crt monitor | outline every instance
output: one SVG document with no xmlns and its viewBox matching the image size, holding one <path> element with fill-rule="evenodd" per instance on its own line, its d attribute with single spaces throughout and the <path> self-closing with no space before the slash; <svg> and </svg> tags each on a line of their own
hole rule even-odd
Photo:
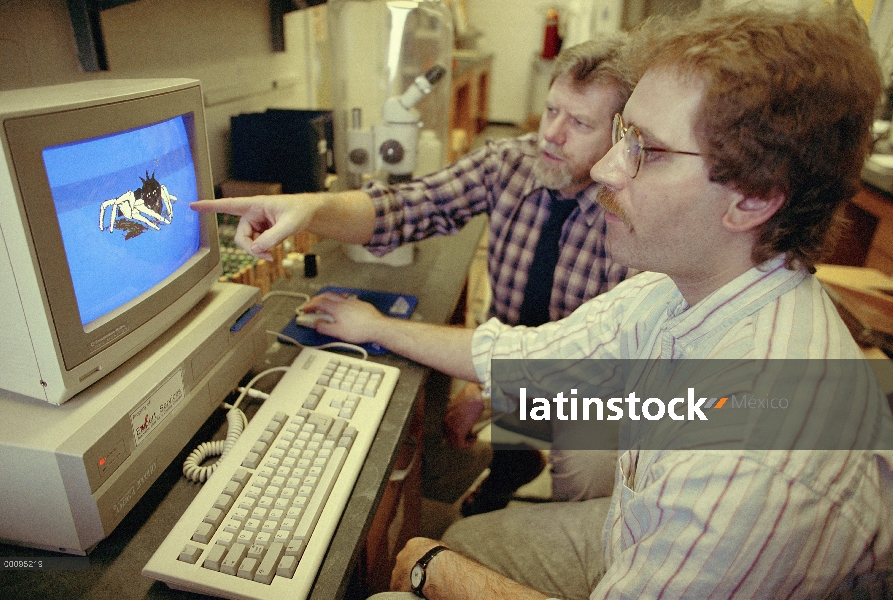
<svg viewBox="0 0 893 600">
<path fill-rule="evenodd" d="M 153 80 L 101 80 L 0 92 L 0 281 L 0 388 L 9 392 L 59 405 L 102 377 L 151 342 L 193 307 L 207 292 L 220 273 L 215 215 L 199 215 L 187 207 L 191 200 L 214 197 L 199 81 L 184 79 Z"/>
</svg>

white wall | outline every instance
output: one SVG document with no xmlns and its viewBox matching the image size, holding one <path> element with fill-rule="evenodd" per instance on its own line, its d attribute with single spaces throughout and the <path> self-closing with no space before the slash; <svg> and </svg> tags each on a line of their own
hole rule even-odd
<svg viewBox="0 0 893 600">
<path fill-rule="evenodd" d="M 272 52 L 268 0 L 143 0 L 101 12 L 110 71 L 99 73 L 86 73 L 81 70 L 65 0 L 0 0 L 0 90 L 55 84 L 99 78 L 186 77 L 201 79 L 205 99 L 209 141 L 215 183 L 229 176 L 229 120 L 232 115 L 263 110 L 269 107 L 309 109 L 321 108 L 323 71 L 317 40 L 324 36 L 324 6 L 290 13 L 285 18 L 286 52 Z"/>
<path fill-rule="evenodd" d="M 534 66 L 542 50 L 546 12 L 548 8 L 556 8 L 560 14 L 562 33 L 570 44 L 585 40 L 588 32 L 609 32 L 618 30 L 624 0 L 466 0 L 469 23 L 484 33 L 478 41 L 478 49 L 494 55 L 490 88 L 490 121 L 524 123 L 530 109 L 536 115 L 542 108 L 531 104 L 531 86 L 536 84 Z M 534 98 L 539 99 L 542 95 L 534 92 Z"/>
<path fill-rule="evenodd" d="M 490 85 L 489 116 L 490 121 L 523 123 L 527 115 L 528 93 L 531 83 L 533 61 L 542 49 L 545 13 L 550 4 L 541 0 L 467 0 L 466 4 L 469 23 L 484 34 L 478 39 L 478 50 L 493 54 Z"/>
</svg>

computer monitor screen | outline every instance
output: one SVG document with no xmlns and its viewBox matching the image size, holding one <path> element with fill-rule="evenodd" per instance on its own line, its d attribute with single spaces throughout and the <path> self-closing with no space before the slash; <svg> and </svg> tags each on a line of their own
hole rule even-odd
<svg viewBox="0 0 893 600">
<path fill-rule="evenodd" d="M 183 115 L 168 120 L 105 136 L 45 148 L 42 155 L 54 203 L 82 324 L 86 325 L 156 286 L 194 255 L 199 245 L 199 215 L 187 208 L 187 203 L 198 199 L 194 166 Z"/>
<path fill-rule="evenodd" d="M 194 213 L 188 202 L 214 196 L 200 83 L 194 79 L 98 80 L 0 93 L 0 281 L 11 282 L 0 287 L 0 345 L 0 389 L 59 404 L 100 379 L 156 339 L 203 298 L 221 273 L 215 215 Z"/>
</svg>

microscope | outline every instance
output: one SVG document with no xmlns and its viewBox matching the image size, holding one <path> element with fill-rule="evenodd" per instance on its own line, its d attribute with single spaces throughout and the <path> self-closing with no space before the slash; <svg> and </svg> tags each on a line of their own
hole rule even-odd
<svg viewBox="0 0 893 600">
<path fill-rule="evenodd" d="M 362 109 L 354 108 L 351 112 L 351 128 L 347 131 L 348 150 L 348 171 L 356 178 L 375 171 L 387 172 L 389 184 L 411 179 L 416 168 L 418 151 L 419 131 L 422 125 L 418 111 L 414 108 L 447 73 L 443 66 L 435 65 L 422 75 L 418 76 L 402 95 L 388 98 L 382 106 L 382 123 L 374 125 L 371 130 L 362 130 Z"/>
</svg>

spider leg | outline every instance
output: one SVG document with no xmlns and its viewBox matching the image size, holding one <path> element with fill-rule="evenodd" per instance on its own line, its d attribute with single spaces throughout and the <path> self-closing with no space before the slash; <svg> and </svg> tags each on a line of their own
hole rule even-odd
<svg viewBox="0 0 893 600">
<path fill-rule="evenodd" d="M 130 217 L 133 220 L 138 221 L 156 230 L 160 230 L 157 224 L 144 215 L 148 215 L 161 221 L 161 216 L 146 207 L 141 203 L 137 203 L 137 205 L 133 207 Z"/>
<path fill-rule="evenodd" d="M 169 193 L 166 187 L 163 184 L 161 187 L 162 192 L 161 194 L 164 205 L 167 215 L 167 217 L 163 219 L 165 223 L 169 224 L 173 219 L 173 215 L 172 202 L 176 202 L 177 198 Z"/>
<path fill-rule="evenodd" d="M 115 206 L 118 199 L 109 199 L 101 204 L 99 216 L 99 228 L 101 231 L 104 230 L 103 220 L 106 209 L 110 206 Z M 114 216 L 112 219 L 112 225 L 114 220 Z"/>
</svg>

